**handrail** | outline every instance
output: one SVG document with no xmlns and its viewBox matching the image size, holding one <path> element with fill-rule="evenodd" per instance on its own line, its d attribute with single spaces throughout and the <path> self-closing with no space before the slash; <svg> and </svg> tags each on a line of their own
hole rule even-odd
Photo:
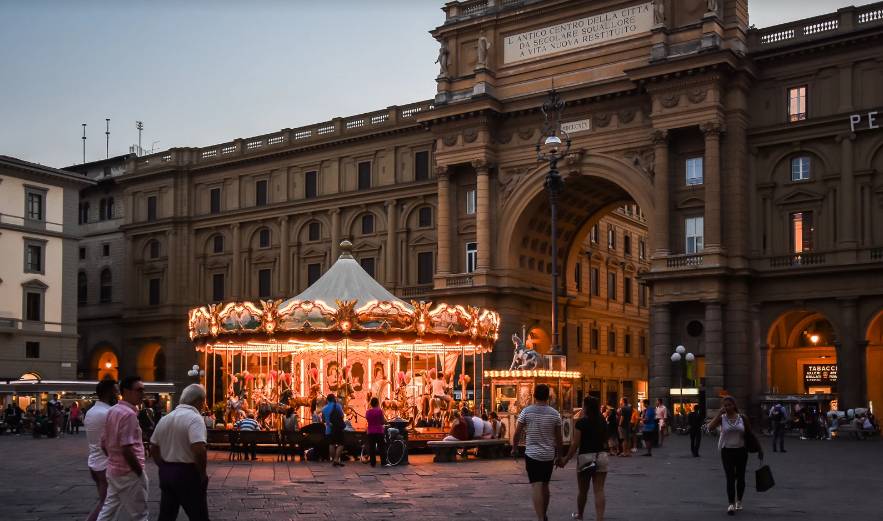
<svg viewBox="0 0 883 521">
<path fill-rule="evenodd" d="M 841 9 L 836 12 L 790 22 L 761 29 L 750 29 L 749 34 L 749 48 L 751 52 L 760 52 L 770 49 L 779 48 L 865 29 L 870 27 L 883 25 L 883 1 L 859 7 L 848 7 Z"/>
</svg>

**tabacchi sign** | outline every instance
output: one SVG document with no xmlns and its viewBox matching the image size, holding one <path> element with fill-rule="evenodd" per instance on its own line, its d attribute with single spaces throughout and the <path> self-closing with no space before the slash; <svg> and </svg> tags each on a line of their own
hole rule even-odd
<svg viewBox="0 0 883 521">
<path fill-rule="evenodd" d="M 653 15 L 652 2 L 598 14 L 554 25 L 506 36 L 503 42 L 505 64 L 538 58 L 552 54 L 584 48 L 650 31 L 653 24 Z"/>
<path fill-rule="evenodd" d="M 807 364 L 803 366 L 804 371 L 804 381 L 806 385 L 833 385 L 837 383 L 837 364 Z"/>
</svg>

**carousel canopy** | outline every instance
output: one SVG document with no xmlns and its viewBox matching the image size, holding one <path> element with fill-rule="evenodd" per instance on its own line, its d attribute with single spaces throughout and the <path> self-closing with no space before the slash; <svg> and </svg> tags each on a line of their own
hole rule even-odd
<svg viewBox="0 0 883 521">
<path fill-rule="evenodd" d="M 413 301 L 407 303 L 393 295 L 371 277 L 351 255 L 352 244 L 346 240 L 340 244 L 342 255 L 321 278 L 299 295 L 289 299 L 252 302 L 244 301 L 210 304 L 189 311 L 189 335 L 201 351 L 294 351 L 335 348 L 345 344 L 348 349 L 375 349 L 380 347 L 405 353 L 439 353 L 455 349 L 470 354 L 490 351 L 498 337 L 500 322 L 499 314 L 491 310 L 469 306 Z"/>
</svg>

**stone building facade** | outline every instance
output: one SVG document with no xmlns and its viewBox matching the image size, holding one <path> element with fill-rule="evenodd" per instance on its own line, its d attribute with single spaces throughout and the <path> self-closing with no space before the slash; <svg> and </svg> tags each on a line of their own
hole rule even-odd
<svg viewBox="0 0 883 521">
<path fill-rule="evenodd" d="M 684 344 L 698 357 L 693 371 L 713 408 L 723 391 L 751 401 L 773 391 L 807 393 L 814 384 L 805 367 L 833 362 L 839 375 L 833 389 L 848 407 L 883 400 L 879 386 L 883 300 L 881 208 L 883 137 L 875 111 L 881 106 L 883 4 L 874 4 L 760 30 L 749 26 L 747 0 L 699 1 L 470 0 L 445 3 L 446 21 L 430 33 L 441 44 L 435 99 L 200 148 L 179 148 L 129 160 L 120 184 L 126 209 L 125 344 L 132 353 L 161 346 L 173 381 L 196 360 L 184 326 L 187 307 L 213 300 L 296 295 L 334 261 L 339 240 L 350 238 L 363 265 L 391 290 L 405 298 L 443 299 L 497 309 L 506 332 L 530 328 L 539 348 L 550 335 L 550 283 L 549 208 L 542 181 L 549 165 L 537 161 L 535 148 L 544 122 L 540 107 L 553 86 L 566 102 L 564 125 L 573 144 L 568 157 L 558 164 L 565 179 L 559 210 L 562 336 L 571 364 L 585 373 L 584 392 L 615 379 L 603 395 L 624 394 L 623 382 L 649 379 L 648 396 L 665 397 L 680 384 L 669 357 L 677 344 Z M 646 228 L 645 258 L 632 261 L 591 246 L 591 229 L 606 217 Z M 585 294 L 592 267 L 620 269 L 616 284 L 630 277 L 639 304 L 597 303 Z M 591 331 L 596 328 L 603 348 L 608 321 L 621 318 L 614 328 L 616 355 L 591 352 Z M 508 341 L 500 341 L 493 364 L 507 365 L 510 355 Z M 622 206 L 641 208 L 642 221 L 615 212 Z M 644 374 L 640 337 L 651 359 Z"/>
</svg>

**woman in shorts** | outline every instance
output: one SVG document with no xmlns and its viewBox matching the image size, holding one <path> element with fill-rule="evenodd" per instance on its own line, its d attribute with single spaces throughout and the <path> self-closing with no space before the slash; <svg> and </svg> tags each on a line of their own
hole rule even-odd
<svg viewBox="0 0 883 521">
<path fill-rule="evenodd" d="M 589 486 L 593 486 L 596 517 L 597 521 L 603 521 L 604 512 L 606 504 L 604 493 L 604 486 L 608 467 L 607 438 L 607 427 L 600 413 L 599 401 L 595 397 L 589 396 L 584 399 L 581 416 L 574 424 L 574 436 L 567 456 L 559 460 L 559 465 L 563 467 L 576 454 L 580 455 L 577 462 L 578 495 L 577 500 L 577 512 L 572 514 L 572 519 L 583 519 L 584 510 L 586 505 Z M 595 462 L 591 468 L 585 468 L 581 471 L 580 466 L 590 462 Z"/>
</svg>

